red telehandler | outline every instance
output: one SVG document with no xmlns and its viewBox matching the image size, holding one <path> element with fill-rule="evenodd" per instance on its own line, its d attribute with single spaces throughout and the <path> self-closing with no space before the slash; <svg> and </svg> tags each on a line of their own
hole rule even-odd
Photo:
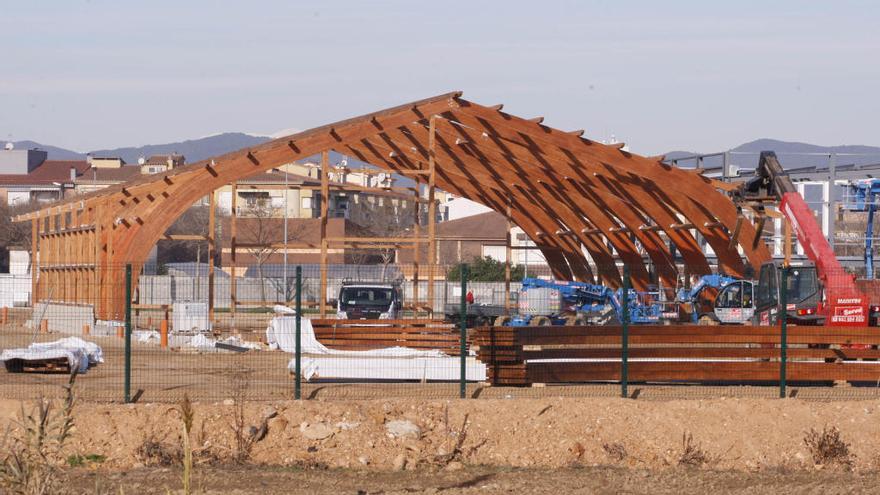
<svg viewBox="0 0 880 495">
<path fill-rule="evenodd" d="M 794 231 L 810 263 L 803 266 L 790 267 L 787 284 L 786 318 L 792 323 L 803 324 L 841 326 L 869 326 L 868 298 L 856 286 L 855 277 L 845 271 L 821 230 L 812 211 L 798 192 L 773 152 L 761 152 L 756 177 L 743 184 L 739 192 L 743 200 L 762 200 L 774 196 L 779 203 L 779 209 Z M 758 281 L 755 285 L 756 324 L 773 324 L 778 318 L 777 312 L 783 262 L 771 261 L 761 265 Z M 880 313 L 880 308 L 871 307 L 870 314 Z"/>
</svg>

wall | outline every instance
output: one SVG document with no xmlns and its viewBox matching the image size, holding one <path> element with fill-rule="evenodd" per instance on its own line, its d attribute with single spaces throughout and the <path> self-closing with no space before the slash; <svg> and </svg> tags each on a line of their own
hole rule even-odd
<svg viewBox="0 0 880 495">
<path fill-rule="evenodd" d="M 46 151 L 38 150 L 10 150 L 0 149 L 0 174 L 18 174 L 23 175 L 28 173 L 40 165 L 46 160 L 48 155 Z"/>
<path fill-rule="evenodd" d="M 161 305 L 171 304 L 175 302 L 192 302 L 207 301 L 208 287 L 207 277 L 182 276 L 163 275 L 165 276 L 140 276 L 138 294 L 140 304 Z M 292 266 L 286 290 L 283 277 L 266 277 L 262 284 L 267 302 L 294 300 L 294 270 Z M 504 304 L 504 282 L 470 282 L 467 290 L 472 291 L 478 304 Z M 443 311 L 446 304 L 456 305 L 460 303 L 460 282 L 436 281 L 435 286 L 434 311 L 439 314 Z M 261 285 L 259 278 L 246 278 L 239 277 L 235 285 L 238 302 L 262 302 Z M 226 277 L 215 279 L 215 308 L 228 308 L 230 304 L 230 279 Z M 303 279 L 303 302 L 316 302 L 320 291 L 320 279 L 316 277 L 308 277 Z M 343 279 L 328 279 L 328 299 L 335 300 Z M 411 281 L 403 282 L 404 301 L 412 302 L 413 285 Z M 419 300 L 425 302 L 428 291 L 428 281 L 419 282 Z M 517 293 L 520 287 L 519 282 L 511 282 L 511 293 Z"/>
</svg>

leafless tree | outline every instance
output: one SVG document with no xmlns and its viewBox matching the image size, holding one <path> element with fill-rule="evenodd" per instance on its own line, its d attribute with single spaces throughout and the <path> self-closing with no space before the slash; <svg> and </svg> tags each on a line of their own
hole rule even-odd
<svg viewBox="0 0 880 495">
<path fill-rule="evenodd" d="M 160 266 L 167 263 L 180 262 L 200 262 L 208 259 L 208 243 L 203 240 L 168 240 L 160 243 L 157 259 Z M 165 233 L 172 235 L 198 235 L 207 236 L 210 211 L 208 205 L 195 205 L 184 212 Z M 215 240 L 219 240 L 219 222 L 215 222 L 215 230 L 214 234 Z M 219 262 L 219 258 L 215 262 Z"/>
<path fill-rule="evenodd" d="M 410 199 L 383 196 L 382 195 L 362 197 L 357 209 L 353 210 L 352 221 L 362 227 L 370 236 L 388 238 L 400 237 L 410 234 L 415 223 L 414 207 L 416 203 Z M 387 268 L 396 258 L 397 248 L 393 246 L 382 246 L 373 251 L 379 256 L 382 267 L 382 280 L 386 277 Z"/>
<path fill-rule="evenodd" d="M 284 292 L 285 303 L 293 299 L 292 269 L 286 279 L 282 277 L 266 277 L 265 266 L 271 258 L 279 252 L 278 244 L 283 242 L 282 230 L 285 219 L 278 217 L 278 210 L 266 202 L 260 201 L 246 209 L 247 217 L 239 220 L 239 229 L 242 238 L 249 246 L 243 250 L 254 258 L 260 283 L 261 303 L 265 306 L 267 302 L 266 291 L 266 280 L 279 292 Z M 299 222 L 292 223 L 288 222 L 287 241 L 296 242 L 303 238 L 306 230 L 305 225 Z"/>
<path fill-rule="evenodd" d="M 33 204 L 27 204 L 10 206 L 4 200 L 0 204 L 0 264 L 4 269 L 8 270 L 9 266 L 9 251 L 13 248 L 21 248 L 27 250 L 30 255 L 30 259 L 33 260 L 33 253 L 31 253 L 31 226 L 30 222 L 13 222 L 12 218 L 17 215 L 33 211 L 39 205 Z"/>
</svg>

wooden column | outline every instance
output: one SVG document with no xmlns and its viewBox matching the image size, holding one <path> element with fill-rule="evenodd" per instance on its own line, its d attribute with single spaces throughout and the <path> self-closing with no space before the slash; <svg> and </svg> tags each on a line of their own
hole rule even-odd
<svg viewBox="0 0 880 495">
<path fill-rule="evenodd" d="M 412 305 L 414 310 L 414 316 L 417 316 L 419 309 L 419 291 L 420 245 L 419 241 L 420 235 L 420 210 L 421 198 L 420 196 L 421 186 L 420 182 L 416 182 L 414 186 L 415 192 L 413 210 L 414 208 L 414 224 L 413 228 L 414 242 L 412 243 L 413 249 L 413 301 Z"/>
<path fill-rule="evenodd" d="M 39 266 L 37 262 L 38 248 L 38 239 L 40 230 L 38 225 L 40 220 L 39 215 L 31 221 L 32 225 L 32 231 L 30 263 L 32 283 L 31 296 L 31 307 L 33 308 L 37 300 L 38 280 L 37 274 L 39 270 Z"/>
<path fill-rule="evenodd" d="M 427 296 L 429 309 L 432 317 L 434 310 L 434 298 L 435 268 L 437 261 L 436 225 L 435 182 L 435 171 L 436 165 L 435 160 L 436 122 L 435 123 L 436 116 L 431 116 L 429 124 L 429 133 L 428 154 L 429 158 L 428 193 L 428 284 Z M 420 249 L 420 244 L 415 242 L 416 249 Z"/>
<path fill-rule="evenodd" d="M 209 321 L 213 323 L 214 319 L 215 269 L 216 244 L 215 233 L 215 191 L 211 191 L 209 198 L 209 210 L 207 238 L 208 254 L 208 303 Z"/>
<path fill-rule="evenodd" d="M 237 262 L 236 258 L 237 226 L 237 182 L 231 183 L 231 207 L 230 230 L 230 247 L 231 251 L 230 262 L 231 269 L 230 292 L 230 310 L 233 321 L 233 325 L 235 324 L 234 320 L 236 315 L 237 298 L 236 293 L 236 280 Z"/>
<path fill-rule="evenodd" d="M 326 315 L 326 298 L 328 283 L 327 275 L 328 267 L 328 249 L 327 234 L 329 203 L 329 153 L 325 150 L 321 155 L 321 194 L 320 217 L 320 237 L 321 241 L 320 264 L 320 292 L 318 300 L 320 317 L 325 319 Z"/>
<path fill-rule="evenodd" d="M 92 220 L 95 226 L 94 235 L 94 252 L 93 256 L 94 266 L 92 281 L 94 285 L 93 290 L 93 297 L 96 317 L 104 316 L 103 309 L 106 306 L 101 297 L 101 279 L 104 262 L 102 254 L 102 250 L 103 217 L 100 215 L 102 210 L 100 206 L 96 206 L 93 211 L 93 216 Z"/>
<path fill-rule="evenodd" d="M 511 299 L 510 297 L 511 289 L 511 277 L 512 243 L 512 236 L 511 231 L 513 227 L 513 223 L 511 219 L 511 208 L 509 201 L 506 206 L 506 251 L 505 274 L 504 300 L 505 302 L 505 316 L 510 314 Z"/>
</svg>

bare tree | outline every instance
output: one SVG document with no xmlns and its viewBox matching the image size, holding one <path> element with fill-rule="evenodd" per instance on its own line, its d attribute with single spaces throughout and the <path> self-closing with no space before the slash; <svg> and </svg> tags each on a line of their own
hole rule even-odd
<svg viewBox="0 0 880 495">
<path fill-rule="evenodd" d="M 401 237 L 411 233 L 415 220 L 413 209 L 416 203 L 412 199 L 408 199 L 378 195 L 363 197 L 353 215 L 353 221 L 372 236 L 386 238 Z M 386 277 L 387 268 L 396 258 L 397 248 L 393 246 L 382 246 L 375 249 L 374 253 L 378 255 L 382 266 L 382 280 Z"/>
<path fill-rule="evenodd" d="M 208 259 L 208 243 L 202 240 L 169 240 L 160 244 L 157 258 L 160 265 L 176 262 L 200 262 Z M 184 212 L 169 228 L 166 233 L 172 235 L 197 235 L 208 236 L 209 207 L 205 205 L 195 205 Z M 217 238 L 219 230 L 215 228 L 214 237 Z"/>
<path fill-rule="evenodd" d="M 239 219 L 239 229 L 248 246 L 243 250 L 254 258 L 260 283 L 261 303 L 265 306 L 267 302 L 266 291 L 266 284 L 267 280 L 278 292 L 284 292 L 285 303 L 293 299 L 293 273 L 292 269 L 286 278 L 274 276 L 266 278 L 265 266 L 273 256 L 279 253 L 279 244 L 283 242 L 282 233 L 285 219 L 277 216 L 278 211 L 265 201 L 260 201 L 247 208 L 247 218 Z M 292 223 L 288 221 L 288 228 L 287 239 L 291 242 L 297 242 L 305 236 L 306 226 L 300 222 Z"/>
<path fill-rule="evenodd" d="M 31 226 L 30 222 L 13 222 L 12 218 L 17 215 L 26 213 L 35 209 L 39 205 L 35 204 L 9 205 L 4 201 L 0 203 L 0 266 L 4 271 L 8 271 L 10 262 L 9 257 L 9 251 L 16 247 L 24 249 L 29 253 L 32 264 L 35 254 L 31 252 Z"/>
<path fill-rule="evenodd" d="M 248 245 L 244 250 L 254 258 L 260 283 L 261 302 L 264 307 L 267 301 L 265 287 L 265 280 L 264 265 L 277 250 L 272 244 L 277 239 L 277 232 L 273 227 L 273 209 L 267 202 L 260 201 L 247 207 L 247 219 L 239 220 L 239 227 Z"/>
</svg>

